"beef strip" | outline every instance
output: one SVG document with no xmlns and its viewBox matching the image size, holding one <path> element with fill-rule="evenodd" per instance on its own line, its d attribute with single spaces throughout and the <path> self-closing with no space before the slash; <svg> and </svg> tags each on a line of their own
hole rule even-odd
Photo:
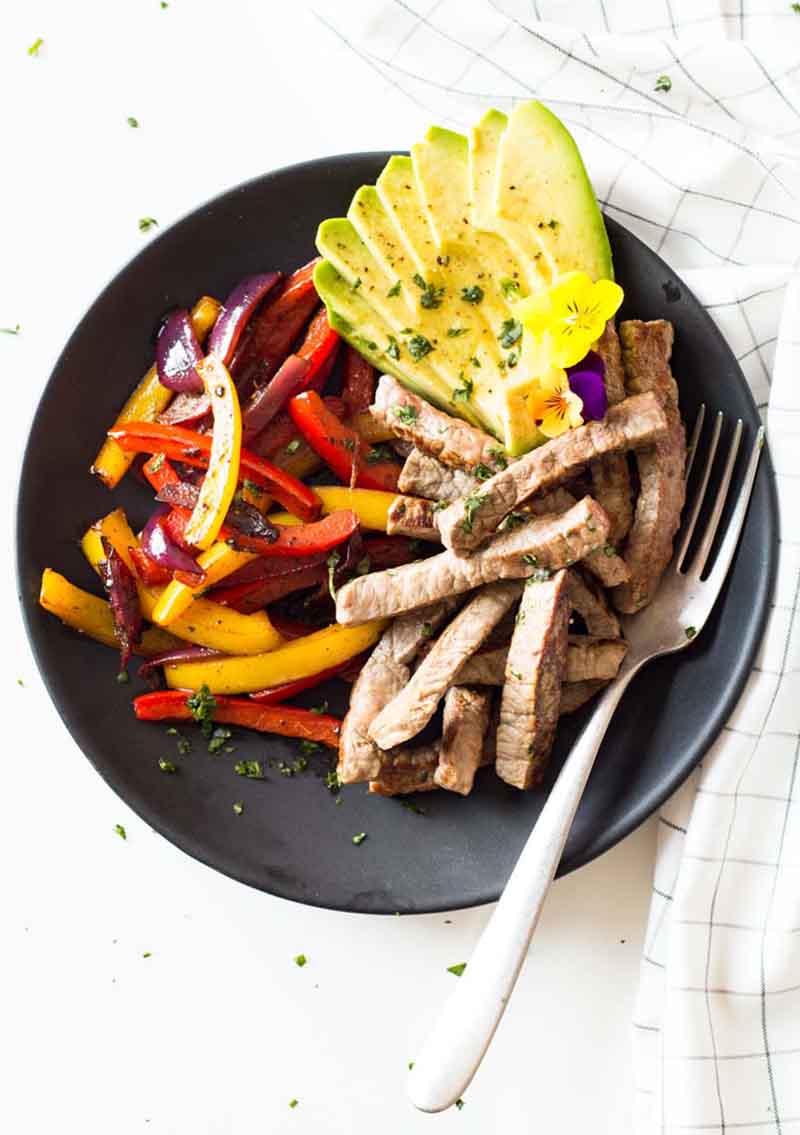
<svg viewBox="0 0 800 1135">
<path fill-rule="evenodd" d="M 606 543 L 603 547 L 589 554 L 584 561 L 584 566 L 606 586 L 615 586 L 630 579 L 630 574 L 624 560 L 617 554 L 610 543 Z M 525 508 L 536 515 L 564 512 L 575 504 L 576 498 L 564 488 L 557 488 L 542 496 L 533 498 Z"/>
<path fill-rule="evenodd" d="M 591 498 L 586 498 L 564 514 L 533 519 L 503 532 L 475 554 L 465 557 L 446 552 L 409 564 L 357 577 L 339 589 L 337 596 L 337 622 L 347 625 L 362 623 L 377 617 L 395 615 L 475 588 L 498 579 L 524 578 L 542 570 L 555 570 L 576 562 L 606 542 L 608 523 L 604 513 Z"/>
<path fill-rule="evenodd" d="M 405 461 L 398 480 L 398 488 L 401 492 L 437 501 L 449 502 L 468 495 L 474 489 L 476 482 L 473 474 L 460 469 L 452 468 L 414 447 Z"/>
<path fill-rule="evenodd" d="M 522 502 L 535 494 L 547 491 L 569 479 L 578 468 L 606 454 L 643 446 L 666 434 L 668 426 L 666 415 L 655 395 L 649 393 L 627 399 L 609 410 L 602 421 L 590 421 L 555 438 L 528 453 L 478 486 L 469 497 L 454 502 L 438 514 L 438 523 L 445 546 L 462 553 L 475 548 L 498 527 L 502 520 Z"/>
<path fill-rule="evenodd" d="M 377 386 L 374 403 L 370 408 L 371 416 L 393 430 L 395 434 L 448 465 L 469 470 L 481 464 L 494 469 L 502 468 L 506 461 L 503 448 L 496 439 L 462 420 L 437 409 L 425 400 L 407 390 L 391 376 L 382 375 Z"/>
<path fill-rule="evenodd" d="M 435 505 L 433 501 L 407 496 L 397 495 L 389 508 L 387 519 L 387 533 L 391 535 L 403 535 L 440 544 L 440 537 L 435 522 Z"/>
<path fill-rule="evenodd" d="M 620 330 L 628 391 L 633 395 L 657 397 L 669 424 L 666 433 L 636 454 L 640 485 L 633 524 L 624 554 L 631 573 L 631 581 L 614 589 L 611 599 L 618 610 L 631 614 L 644 607 L 653 597 L 663 572 L 672 557 L 673 544 L 685 498 L 686 440 L 678 405 L 678 391 L 669 363 L 673 341 L 673 326 L 665 320 L 647 322 L 633 320 L 621 323 Z"/>
<path fill-rule="evenodd" d="M 577 711 L 608 683 L 603 680 L 588 680 L 579 682 L 562 684 L 560 711 L 560 715 L 565 715 Z"/>
<path fill-rule="evenodd" d="M 608 404 L 615 405 L 624 400 L 626 396 L 625 376 L 623 364 L 621 347 L 614 320 L 610 319 L 607 323 L 602 336 L 594 346 L 594 350 L 599 354 L 603 361 L 605 370 L 604 375 L 604 383 Z"/>
<path fill-rule="evenodd" d="M 569 571 L 569 594 L 571 606 L 582 618 L 589 634 L 601 637 L 616 638 L 620 636 L 620 625 L 616 616 L 609 607 L 604 592 L 587 579 L 576 569 Z"/>
<path fill-rule="evenodd" d="M 565 683 L 574 683 L 597 679 L 610 680 L 615 677 L 628 648 L 624 639 L 577 635 L 569 635 L 564 676 Z M 507 647 L 478 652 L 467 660 L 454 679 L 455 685 L 503 686 L 508 654 Z"/>
<path fill-rule="evenodd" d="M 403 688 L 410 678 L 409 665 L 420 646 L 453 608 L 453 602 L 443 602 L 396 620 L 385 632 L 362 668 L 351 691 L 349 708 L 343 722 L 340 736 L 337 772 L 341 783 L 354 783 L 378 776 L 383 756 L 368 736 L 368 728 L 374 718 Z"/>
<path fill-rule="evenodd" d="M 592 494 L 607 512 L 611 525 L 609 540 L 611 545 L 619 545 L 630 529 L 633 517 L 633 497 L 626 454 L 611 454 L 591 464 L 589 471 L 592 482 Z M 621 347 L 614 321 L 609 319 L 601 339 L 595 344 L 595 350 L 602 358 L 605 366 L 604 383 L 608 405 L 613 406 L 622 401 L 626 396 Z M 608 585 L 612 586 L 626 581 L 619 579 Z"/>
<path fill-rule="evenodd" d="M 521 789 L 529 789 L 541 780 L 554 737 L 559 715 L 561 688 L 566 663 L 568 622 L 570 608 L 567 572 L 561 571 L 547 581 L 526 583 L 520 607 L 520 617 L 509 650 L 502 694 L 497 740 L 496 770 L 501 779 Z"/>
<path fill-rule="evenodd" d="M 519 597 L 523 586 L 518 581 L 493 583 L 484 588 L 464 606 L 438 638 L 433 648 L 404 687 L 373 721 L 368 730 L 369 736 L 381 749 L 388 750 L 413 738 L 427 725 L 457 672 L 469 656 L 479 649 L 491 629 Z"/>
<path fill-rule="evenodd" d="M 491 693 L 454 685 L 445 694 L 442 738 L 438 764 L 434 774 L 434 780 L 438 786 L 463 795 L 468 795 L 472 788 L 475 774 L 481 762 L 485 736 L 488 727 L 491 705 Z"/>
<path fill-rule="evenodd" d="M 369 793 L 385 796 L 403 795 L 414 792 L 434 790 L 438 787 L 434 779 L 434 774 L 439 758 L 439 743 L 411 748 L 403 748 L 396 757 L 384 755 L 385 759 L 376 778 L 369 782 Z"/>
</svg>

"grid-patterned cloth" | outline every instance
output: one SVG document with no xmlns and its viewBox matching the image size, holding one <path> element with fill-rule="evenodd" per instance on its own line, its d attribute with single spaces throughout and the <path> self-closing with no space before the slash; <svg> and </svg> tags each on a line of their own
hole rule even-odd
<svg viewBox="0 0 800 1135">
<path fill-rule="evenodd" d="M 604 208 L 665 256 L 704 302 L 738 357 L 768 424 L 781 510 L 782 541 L 777 592 L 765 640 L 741 702 L 702 767 L 663 810 L 650 920 L 634 1027 L 637 1132 L 800 1132 L 800 626 L 796 613 L 800 573 L 800 274 L 800 137 L 800 13 L 786 0 L 403 0 L 386 3 L 317 4 L 316 15 L 330 30 L 328 69 L 358 84 L 358 116 L 393 141 L 417 138 L 431 121 L 463 129 L 490 105 L 506 110 L 517 100 L 537 96 L 554 108 L 576 136 Z"/>
</svg>

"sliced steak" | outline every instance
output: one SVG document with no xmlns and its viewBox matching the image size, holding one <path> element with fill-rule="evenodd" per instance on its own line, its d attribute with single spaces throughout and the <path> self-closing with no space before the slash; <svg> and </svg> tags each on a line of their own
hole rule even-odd
<svg viewBox="0 0 800 1135">
<path fill-rule="evenodd" d="M 619 545 L 630 529 L 633 518 L 633 497 L 626 454 L 611 454 L 592 463 L 589 471 L 592 482 L 592 494 L 607 512 L 611 525 L 609 541 L 613 545 Z M 595 349 L 604 361 L 604 383 L 608 405 L 613 406 L 622 401 L 626 395 L 621 347 L 614 321 L 609 319 L 601 339 L 595 345 Z M 615 583 L 625 582 L 618 579 Z"/>
<path fill-rule="evenodd" d="M 640 485 L 633 524 L 624 553 L 631 575 L 630 581 L 614 589 L 612 599 L 618 610 L 628 613 L 637 612 L 651 600 L 664 570 L 672 557 L 673 544 L 685 498 L 686 440 L 678 405 L 678 391 L 669 363 L 673 341 L 673 326 L 665 321 L 642 322 L 634 320 L 623 322 L 620 328 L 628 391 L 636 397 L 648 396 L 657 398 L 667 419 L 669 429 L 648 448 L 639 450 L 636 455 Z M 440 521 L 447 513 L 441 512 Z"/>
<path fill-rule="evenodd" d="M 614 586 L 627 581 L 631 576 L 624 561 L 616 552 L 613 546 L 608 542 L 590 554 L 584 560 L 584 566 L 606 586 Z M 542 496 L 533 498 L 525 507 L 537 516 L 549 513 L 561 513 L 572 507 L 577 499 L 564 488 L 557 488 Z"/>
<path fill-rule="evenodd" d="M 610 319 L 607 323 L 602 335 L 593 348 L 602 359 L 604 364 L 604 383 L 608 404 L 615 405 L 624 400 L 626 396 L 625 374 L 624 370 L 621 347 L 614 320 Z"/>
<path fill-rule="evenodd" d="M 391 535 L 403 535 L 432 542 L 440 543 L 439 531 L 435 523 L 435 505 L 433 501 L 407 496 L 398 495 L 389 507 L 387 521 L 387 533 Z"/>
<path fill-rule="evenodd" d="M 369 782 L 369 793 L 385 796 L 405 795 L 412 792 L 433 790 L 438 787 L 434 779 L 434 774 L 439 758 L 439 744 L 399 749 L 396 756 L 384 755 L 385 759 L 376 778 Z"/>
<path fill-rule="evenodd" d="M 520 608 L 521 616 L 510 645 L 502 694 L 497 739 L 496 771 L 502 780 L 521 789 L 529 789 L 541 780 L 554 738 L 559 715 L 562 682 L 566 664 L 568 623 L 570 607 L 567 573 L 561 570 L 553 578 L 540 583 L 532 581 L 525 586 Z"/>
<path fill-rule="evenodd" d="M 428 639 L 433 629 L 441 623 L 452 608 L 452 604 L 441 603 L 395 621 L 384 633 L 361 670 L 352 688 L 349 707 L 341 728 L 337 773 L 341 783 L 352 783 L 367 780 L 378 775 L 383 756 L 368 736 L 368 729 L 375 716 L 404 688 L 410 677 L 409 665 L 420 645 Z"/>
<path fill-rule="evenodd" d="M 574 683 L 597 679 L 610 680 L 615 677 L 628 648 L 627 644 L 623 639 L 576 635 L 568 637 L 564 682 Z M 456 685 L 502 686 L 504 682 L 509 648 L 498 648 L 477 653 L 467 660 L 454 679 Z"/>
<path fill-rule="evenodd" d="M 382 375 L 379 381 L 374 402 L 370 410 L 372 417 L 388 427 L 398 436 L 446 464 L 457 468 L 471 470 L 480 464 L 494 469 L 502 468 L 506 462 L 503 448 L 496 439 L 464 421 L 438 410 L 425 400 L 407 390 L 391 376 Z"/>
<path fill-rule="evenodd" d="M 468 495 L 474 489 L 476 482 L 473 473 L 450 467 L 415 447 L 406 459 L 398 479 L 398 487 L 401 492 L 437 501 L 449 502 Z"/>
<path fill-rule="evenodd" d="M 383 750 L 388 750 L 415 737 L 429 722 L 445 692 L 463 663 L 480 647 L 492 628 L 519 597 L 523 585 L 515 581 L 494 583 L 484 588 L 462 608 L 439 637 L 430 652 L 404 687 L 373 721 L 368 730 L 370 738 Z"/>
<path fill-rule="evenodd" d="M 587 702 L 608 683 L 604 680 L 588 680 L 574 683 L 565 683 L 562 687 L 561 694 L 560 715 L 565 715 L 576 711 Z"/>
<path fill-rule="evenodd" d="M 603 591 L 592 582 L 584 578 L 578 570 L 569 571 L 569 596 L 572 609 L 580 615 L 590 635 L 608 638 L 617 638 L 621 634 L 619 621 L 609 606 Z"/>
<path fill-rule="evenodd" d="M 485 737 L 489 722 L 491 703 L 491 693 L 460 686 L 450 687 L 445 696 L 442 740 L 434 780 L 438 786 L 463 795 L 468 795 L 472 788 L 475 774 L 481 762 Z"/>
<path fill-rule="evenodd" d="M 475 548 L 494 531 L 506 516 L 534 494 L 548 491 L 573 476 L 577 469 L 606 454 L 646 446 L 666 434 L 668 427 L 666 415 L 655 395 L 649 393 L 627 399 L 609 410 L 602 421 L 590 421 L 547 442 L 512 463 L 476 488 L 468 497 L 454 502 L 439 514 L 438 523 L 444 544 L 453 550 L 464 552 Z"/>
<path fill-rule="evenodd" d="M 608 521 L 600 507 L 590 498 L 585 498 L 562 515 L 536 518 L 501 533 L 484 548 L 467 557 L 447 552 L 413 563 L 355 578 L 339 589 L 337 596 L 337 621 L 344 625 L 362 623 L 376 617 L 393 615 L 468 591 L 495 580 L 525 578 L 543 570 L 556 570 L 580 560 L 607 541 Z"/>
</svg>

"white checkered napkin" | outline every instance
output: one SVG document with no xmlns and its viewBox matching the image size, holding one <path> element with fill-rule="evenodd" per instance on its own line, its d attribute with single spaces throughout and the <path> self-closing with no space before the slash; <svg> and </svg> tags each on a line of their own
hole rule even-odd
<svg viewBox="0 0 800 1135">
<path fill-rule="evenodd" d="M 800 96 L 800 17 L 785 0 L 412 0 L 336 5 L 319 0 L 318 18 L 329 30 L 330 60 L 342 81 L 325 98 L 342 100 L 342 115 L 357 96 L 360 120 L 353 148 L 407 144 L 433 122 L 464 129 L 490 105 L 509 110 L 518 99 L 541 97 L 565 120 L 581 147 L 603 206 L 672 263 L 712 314 L 736 354 L 767 421 L 781 512 L 779 579 L 765 639 L 741 701 L 703 765 L 662 811 L 651 911 L 634 1026 L 637 1132 L 800 1132 L 800 813 L 797 769 L 800 746 L 800 346 Z M 669 92 L 654 90 L 661 74 L 672 80 Z"/>
</svg>

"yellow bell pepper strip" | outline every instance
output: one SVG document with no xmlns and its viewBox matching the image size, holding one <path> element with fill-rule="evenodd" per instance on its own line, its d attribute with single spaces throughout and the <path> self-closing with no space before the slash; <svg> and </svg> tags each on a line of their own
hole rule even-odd
<svg viewBox="0 0 800 1135">
<path fill-rule="evenodd" d="M 387 625 L 388 620 L 374 620 L 358 626 L 341 626 L 336 624 L 285 644 L 271 652 L 245 657 L 211 658 L 194 662 L 173 663 L 165 665 L 164 670 L 168 686 L 174 689 L 197 690 L 205 683 L 213 694 L 236 694 L 253 692 L 318 673 L 356 656 L 373 645 Z"/>
<path fill-rule="evenodd" d="M 119 649 L 119 642 L 116 636 L 110 605 L 106 600 L 80 589 L 58 573 L 48 568 L 43 572 L 39 600 L 41 606 L 73 629 L 113 649 Z M 133 651 L 145 657 L 153 657 L 175 648 L 179 641 L 171 634 L 159 628 L 147 628 Z"/>
<path fill-rule="evenodd" d="M 167 626 L 185 612 L 194 599 L 204 591 L 232 573 L 258 557 L 255 553 L 240 552 L 223 542 L 217 542 L 198 556 L 197 563 L 204 573 L 203 583 L 194 587 L 175 579 L 165 587 L 153 611 L 153 621 L 158 625 Z"/>
<path fill-rule="evenodd" d="M 316 486 L 315 491 L 322 503 L 322 513 L 326 515 L 342 509 L 352 510 L 359 519 L 361 527 L 368 530 L 386 532 L 388 513 L 398 494 L 385 491 L 334 486 Z M 296 525 L 303 522 L 288 512 L 277 512 L 269 515 L 269 521 L 279 525 Z"/>
<path fill-rule="evenodd" d="M 128 421 L 155 421 L 173 397 L 173 392 L 160 384 L 155 364 L 149 370 L 126 402 L 115 421 L 115 428 Z M 135 455 L 125 451 L 112 438 L 107 438 L 94 460 L 91 470 L 109 489 L 115 488 L 130 467 Z M 221 304 L 210 296 L 202 296 L 194 306 L 191 312 L 192 327 L 198 339 L 204 340 L 217 318 Z"/>
<path fill-rule="evenodd" d="M 195 598 L 190 607 L 170 624 L 172 632 L 180 639 L 233 655 L 261 654 L 282 645 L 283 638 L 274 628 L 266 613 L 262 611 L 246 615 L 209 600 Z M 131 546 L 136 547 L 138 543 L 121 509 L 114 512 L 87 531 L 82 540 L 82 549 L 88 561 L 96 570 L 105 557 L 102 541 L 103 535 L 122 557 Z M 137 588 L 143 615 L 148 621 L 153 622 L 155 609 L 163 592 L 161 588 L 148 587 L 137 581 Z"/>
<path fill-rule="evenodd" d="M 242 432 L 242 423 L 238 397 L 232 377 L 220 359 L 211 354 L 195 367 L 203 381 L 206 392 L 211 402 L 214 422 L 211 450 L 208 461 L 208 470 L 203 480 L 199 495 L 185 530 L 185 540 L 203 551 L 214 543 L 222 526 L 236 491 L 239 475 Z"/>
</svg>

